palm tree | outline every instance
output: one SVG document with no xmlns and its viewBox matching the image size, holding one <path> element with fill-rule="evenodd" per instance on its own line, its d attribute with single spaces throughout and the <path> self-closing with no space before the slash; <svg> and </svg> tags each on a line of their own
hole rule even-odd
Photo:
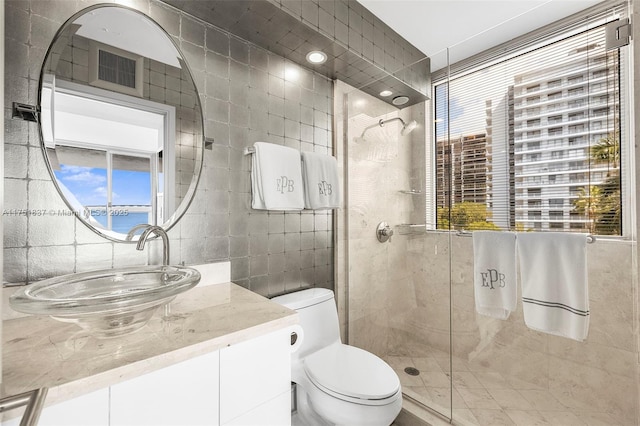
<svg viewBox="0 0 640 426">
<path fill-rule="evenodd" d="M 618 139 L 618 132 L 608 133 L 607 137 L 601 139 L 598 143 L 590 148 L 590 157 L 597 163 L 602 163 L 606 162 L 608 166 L 615 170 L 618 170 L 620 157 L 620 153 Z"/>
<path fill-rule="evenodd" d="M 595 145 L 590 148 L 590 158 L 597 164 L 607 163 L 607 178 L 600 185 L 590 185 L 589 190 L 583 189 L 580 193 L 578 199 L 574 201 L 575 212 L 590 218 L 589 232 L 604 235 L 619 235 L 621 228 L 621 200 L 619 168 L 620 160 L 620 154 L 618 132 L 616 131 L 603 138 Z"/>
</svg>

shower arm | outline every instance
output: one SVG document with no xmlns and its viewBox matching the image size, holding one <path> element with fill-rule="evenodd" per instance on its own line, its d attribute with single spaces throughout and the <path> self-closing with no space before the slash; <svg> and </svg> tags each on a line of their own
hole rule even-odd
<svg viewBox="0 0 640 426">
<path fill-rule="evenodd" d="M 363 131 L 360 137 L 362 138 L 366 132 L 368 130 L 377 127 L 384 127 L 385 124 L 392 121 L 398 120 L 402 123 L 403 127 L 407 125 L 406 124 L 402 118 L 398 117 L 394 117 L 394 118 L 387 119 L 385 120 L 381 119 L 376 123 L 366 127 Z"/>
</svg>

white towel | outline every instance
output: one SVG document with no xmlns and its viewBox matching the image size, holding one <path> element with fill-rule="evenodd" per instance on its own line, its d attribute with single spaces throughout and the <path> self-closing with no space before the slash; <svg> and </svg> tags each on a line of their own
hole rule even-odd
<svg viewBox="0 0 640 426">
<path fill-rule="evenodd" d="M 333 156 L 326 155 L 310 152 L 302 152 L 302 167 L 304 186 L 305 208 L 310 209 L 328 209 L 339 208 L 341 205 L 341 193 L 336 160 Z"/>
<path fill-rule="evenodd" d="M 518 245 L 521 273 L 523 308 L 525 323 L 532 329 L 581 341 L 586 340 L 589 324 L 589 307 L 586 250 L 587 236 L 583 234 L 576 234 L 553 232 L 518 233 Z"/>
<path fill-rule="evenodd" d="M 266 210 L 302 210 L 304 206 L 303 188 L 300 153 L 295 149 L 279 145 L 262 142 L 256 142 L 254 145 L 255 151 L 252 157 L 251 179 L 252 183 L 252 208 Z"/>
<path fill-rule="evenodd" d="M 507 319 L 512 311 L 516 309 L 517 299 L 516 258 L 516 235 L 511 232 L 485 231 L 473 231 L 474 270 L 474 290 L 476 305 L 476 310 L 479 314 L 500 319 Z"/>
</svg>

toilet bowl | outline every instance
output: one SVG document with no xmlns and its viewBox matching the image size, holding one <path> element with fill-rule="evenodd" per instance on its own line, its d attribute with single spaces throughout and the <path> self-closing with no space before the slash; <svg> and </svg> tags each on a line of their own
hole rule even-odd
<svg viewBox="0 0 640 426">
<path fill-rule="evenodd" d="M 301 424 L 316 425 L 385 426 L 391 424 L 401 410 L 402 402 L 402 393 L 399 378 L 390 366 L 373 354 L 361 349 L 343 344 L 340 338 L 337 312 L 333 291 L 326 289 L 315 288 L 303 290 L 274 298 L 273 301 L 298 312 L 300 324 L 304 332 L 304 339 L 298 350 L 292 353 L 292 380 L 296 385 L 296 405 Z"/>
</svg>

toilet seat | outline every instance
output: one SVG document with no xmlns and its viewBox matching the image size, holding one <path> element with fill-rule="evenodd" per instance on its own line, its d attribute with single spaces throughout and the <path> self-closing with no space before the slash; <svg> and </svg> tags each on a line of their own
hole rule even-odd
<svg viewBox="0 0 640 426">
<path fill-rule="evenodd" d="M 361 349 L 337 342 L 306 357 L 304 361 L 304 369 L 311 382 L 323 391 L 337 398 L 354 403 L 366 405 L 382 405 L 389 404 L 391 398 L 400 394 L 400 383 L 398 377 L 391 367 L 378 357 Z"/>
</svg>

